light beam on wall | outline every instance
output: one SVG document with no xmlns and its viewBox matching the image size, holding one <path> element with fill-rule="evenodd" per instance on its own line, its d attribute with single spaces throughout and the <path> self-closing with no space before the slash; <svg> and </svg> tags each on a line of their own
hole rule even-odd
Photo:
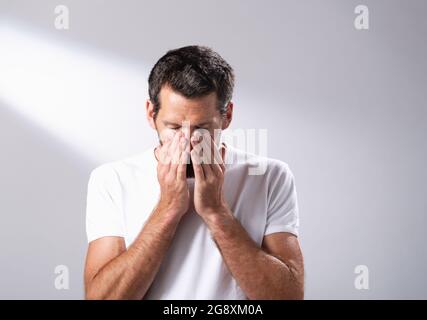
<svg viewBox="0 0 427 320">
<path fill-rule="evenodd" d="M 138 65 L 134 66 L 112 58 L 106 58 L 102 53 L 56 42 L 43 35 L 32 33 L 19 26 L 2 22 L 0 26 L 0 100 L 24 116 L 50 132 L 54 136 L 92 161 L 101 162 L 116 159 L 140 151 L 155 142 L 155 135 L 145 122 L 145 100 L 147 96 L 147 69 Z"/>
</svg>

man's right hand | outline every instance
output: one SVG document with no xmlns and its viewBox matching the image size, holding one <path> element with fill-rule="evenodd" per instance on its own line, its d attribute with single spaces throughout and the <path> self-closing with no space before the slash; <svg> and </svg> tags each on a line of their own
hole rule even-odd
<svg viewBox="0 0 427 320">
<path fill-rule="evenodd" d="M 88 250 L 85 271 L 85 298 L 90 299 L 142 299 L 151 285 L 160 267 L 163 258 L 171 243 L 180 220 L 189 208 L 189 192 L 186 177 L 186 154 L 190 148 L 188 143 L 186 151 L 185 141 L 180 141 L 183 133 L 177 133 L 172 141 L 166 142 L 156 150 L 156 156 L 159 160 L 157 172 L 161 190 L 161 195 L 157 206 L 144 225 L 136 240 L 127 248 L 123 237 L 117 236 L 102 237 L 90 242 Z"/>
<path fill-rule="evenodd" d="M 161 195 L 158 205 L 159 209 L 164 210 L 174 216 L 182 217 L 187 211 L 189 207 L 189 199 L 190 199 L 186 176 L 187 159 L 189 156 L 190 145 L 182 131 L 178 131 L 171 140 L 164 143 L 158 150 L 158 158 L 157 175 L 160 186 Z"/>
</svg>

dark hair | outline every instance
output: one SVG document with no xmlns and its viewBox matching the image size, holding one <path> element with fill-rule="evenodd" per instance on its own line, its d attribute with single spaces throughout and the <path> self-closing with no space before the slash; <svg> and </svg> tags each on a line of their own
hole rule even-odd
<svg viewBox="0 0 427 320">
<path fill-rule="evenodd" d="M 227 104 L 231 101 L 234 85 L 234 73 L 232 67 L 217 53 L 206 46 L 188 46 L 168 51 L 165 55 L 160 58 L 151 71 L 148 79 L 149 85 L 149 96 L 151 101 L 154 105 L 154 116 L 156 116 L 160 107 L 159 95 L 161 88 L 165 85 L 169 85 L 173 90 L 178 92 L 188 98 L 193 98 L 203 96 L 216 91 L 218 102 L 218 107 L 221 114 L 225 114 Z"/>
</svg>

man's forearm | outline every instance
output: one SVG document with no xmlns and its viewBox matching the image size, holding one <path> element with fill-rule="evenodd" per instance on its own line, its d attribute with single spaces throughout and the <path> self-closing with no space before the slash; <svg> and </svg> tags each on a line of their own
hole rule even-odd
<svg viewBox="0 0 427 320">
<path fill-rule="evenodd" d="M 142 299 L 148 290 L 157 273 L 166 252 L 169 247 L 174 235 L 180 219 L 178 216 L 170 214 L 161 208 L 157 207 L 153 212 L 140 233 L 137 238 L 128 249 L 105 265 L 92 279 L 88 284 L 86 290 L 86 297 L 89 299 Z"/>
<path fill-rule="evenodd" d="M 225 214 L 212 214 L 205 220 L 229 270 L 249 299 L 299 299 L 303 298 L 303 289 L 299 274 L 300 270 L 296 270 L 291 264 L 288 264 L 262 250 L 250 237 L 246 231 L 235 217 L 229 211 Z"/>
</svg>

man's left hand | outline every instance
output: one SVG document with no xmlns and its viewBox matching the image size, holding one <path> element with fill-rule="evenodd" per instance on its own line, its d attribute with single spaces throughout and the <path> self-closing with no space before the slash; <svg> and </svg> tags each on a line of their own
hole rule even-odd
<svg viewBox="0 0 427 320">
<path fill-rule="evenodd" d="M 194 198 L 194 203 L 195 211 L 205 220 L 213 216 L 224 214 L 229 214 L 229 210 L 223 194 L 223 187 L 225 171 L 225 167 L 223 159 L 225 149 L 221 147 L 221 152 L 209 134 L 203 134 L 201 142 L 196 136 L 191 139 L 192 148 L 191 155 L 195 175 Z"/>
</svg>

